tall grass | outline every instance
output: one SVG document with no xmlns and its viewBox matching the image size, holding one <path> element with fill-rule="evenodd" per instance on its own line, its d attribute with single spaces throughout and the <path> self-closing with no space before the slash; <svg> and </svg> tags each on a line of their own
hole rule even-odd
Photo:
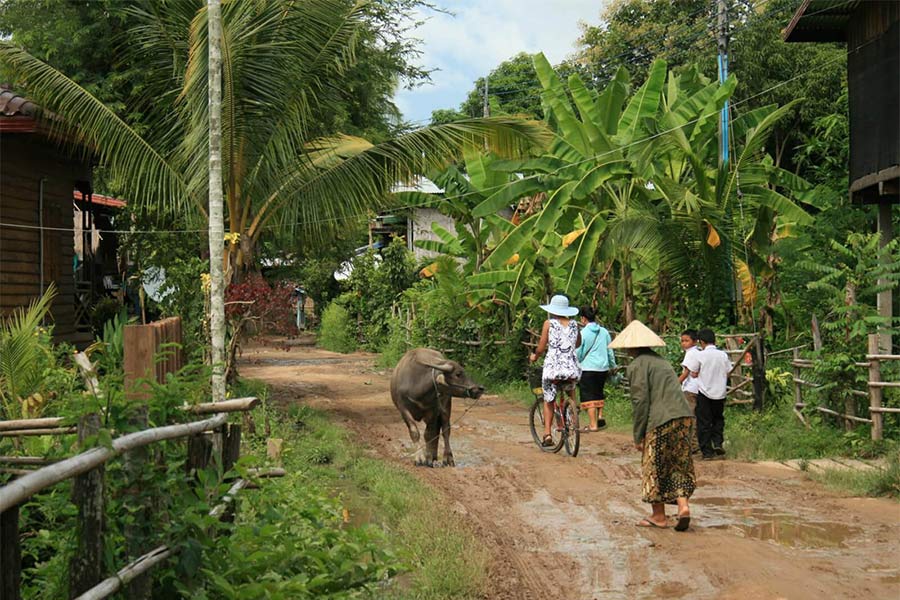
<svg viewBox="0 0 900 600">
<path fill-rule="evenodd" d="M 400 600 L 412 599 L 443 600 L 482 597 L 486 588 L 486 575 L 490 557 L 488 549 L 466 528 L 447 517 L 453 513 L 446 501 L 436 492 L 403 469 L 367 456 L 346 430 L 331 423 L 324 413 L 302 406 L 292 406 L 288 412 L 272 419 L 272 436 L 285 439 L 284 463 L 289 470 L 302 472 L 306 484 L 325 488 L 338 497 L 346 508 L 349 524 L 370 524 L 382 529 L 390 546 L 387 550 L 398 557 L 407 572 L 396 579 L 378 597 Z"/>
</svg>

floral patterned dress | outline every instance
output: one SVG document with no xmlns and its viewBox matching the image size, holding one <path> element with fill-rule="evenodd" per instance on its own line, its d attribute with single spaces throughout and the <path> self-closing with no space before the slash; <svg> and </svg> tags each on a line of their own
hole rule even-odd
<svg viewBox="0 0 900 600">
<path fill-rule="evenodd" d="M 576 381 L 580 379 L 582 371 L 576 356 L 576 347 L 579 331 L 577 323 L 571 318 L 567 326 L 563 326 L 558 319 L 551 318 L 548 336 L 548 347 L 543 367 L 542 380 L 544 402 L 554 402 L 560 387 L 554 381 L 563 380 Z"/>
</svg>

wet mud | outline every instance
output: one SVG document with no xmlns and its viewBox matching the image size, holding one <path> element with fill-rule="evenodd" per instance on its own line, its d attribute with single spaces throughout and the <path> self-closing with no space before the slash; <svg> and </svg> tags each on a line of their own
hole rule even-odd
<svg viewBox="0 0 900 600">
<path fill-rule="evenodd" d="M 533 443 L 527 423 L 527 409 L 488 395 L 481 401 L 454 399 L 452 444 L 457 468 L 414 468 L 411 463 L 416 449 L 388 395 L 389 374 L 375 369 L 370 354 L 339 355 L 303 345 L 245 348 L 240 374 L 268 381 L 279 404 L 306 403 L 329 412 L 373 455 L 408 469 L 447 498 L 452 513 L 447 516 L 479 536 L 494 555 L 485 599 L 578 599 L 689 598 L 744 599 L 900 598 L 900 504 L 890 500 L 846 498 L 824 489 L 798 472 L 730 460 L 696 464 L 699 485 L 691 503 L 692 523 L 688 532 L 634 526 L 650 509 L 640 502 L 640 461 L 628 435 L 608 431 L 582 436 L 579 457 L 542 453 Z"/>
</svg>

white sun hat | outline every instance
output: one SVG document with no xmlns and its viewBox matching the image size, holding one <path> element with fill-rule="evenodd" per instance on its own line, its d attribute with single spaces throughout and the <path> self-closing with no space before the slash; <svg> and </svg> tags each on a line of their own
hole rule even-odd
<svg viewBox="0 0 900 600">
<path fill-rule="evenodd" d="M 633 320 L 626 328 L 622 330 L 607 347 L 614 349 L 620 349 L 650 347 L 664 347 L 666 344 L 660 337 L 649 328 L 641 322 L 637 320 Z"/>
<path fill-rule="evenodd" d="M 564 295 L 559 294 L 552 297 L 549 304 L 539 306 L 552 315 L 566 317 L 571 317 L 577 315 L 580 310 L 576 307 L 570 307 L 568 298 Z"/>
</svg>

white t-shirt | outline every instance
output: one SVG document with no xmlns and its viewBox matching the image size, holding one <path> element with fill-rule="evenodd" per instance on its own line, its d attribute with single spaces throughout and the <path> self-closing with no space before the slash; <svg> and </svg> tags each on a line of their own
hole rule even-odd
<svg viewBox="0 0 900 600">
<path fill-rule="evenodd" d="M 694 346 L 685 350 L 685 356 L 681 364 L 684 367 L 688 369 L 688 374 L 682 383 L 682 391 L 695 394 L 699 392 L 699 384 L 698 379 L 692 376 L 690 372 L 691 370 L 688 357 L 701 352 L 700 348 Z M 690 364 L 694 364 L 693 360 Z"/>
<path fill-rule="evenodd" d="M 727 382 L 727 377 L 732 367 L 731 361 L 726 353 L 710 343 L 702 350 L 690 356 L 686 355 L 684 364 L 691 372 L 698 372 L 697 380 L 700 393 L 710 399 L 720 400 L 726 398 Z"/>
</svg>

